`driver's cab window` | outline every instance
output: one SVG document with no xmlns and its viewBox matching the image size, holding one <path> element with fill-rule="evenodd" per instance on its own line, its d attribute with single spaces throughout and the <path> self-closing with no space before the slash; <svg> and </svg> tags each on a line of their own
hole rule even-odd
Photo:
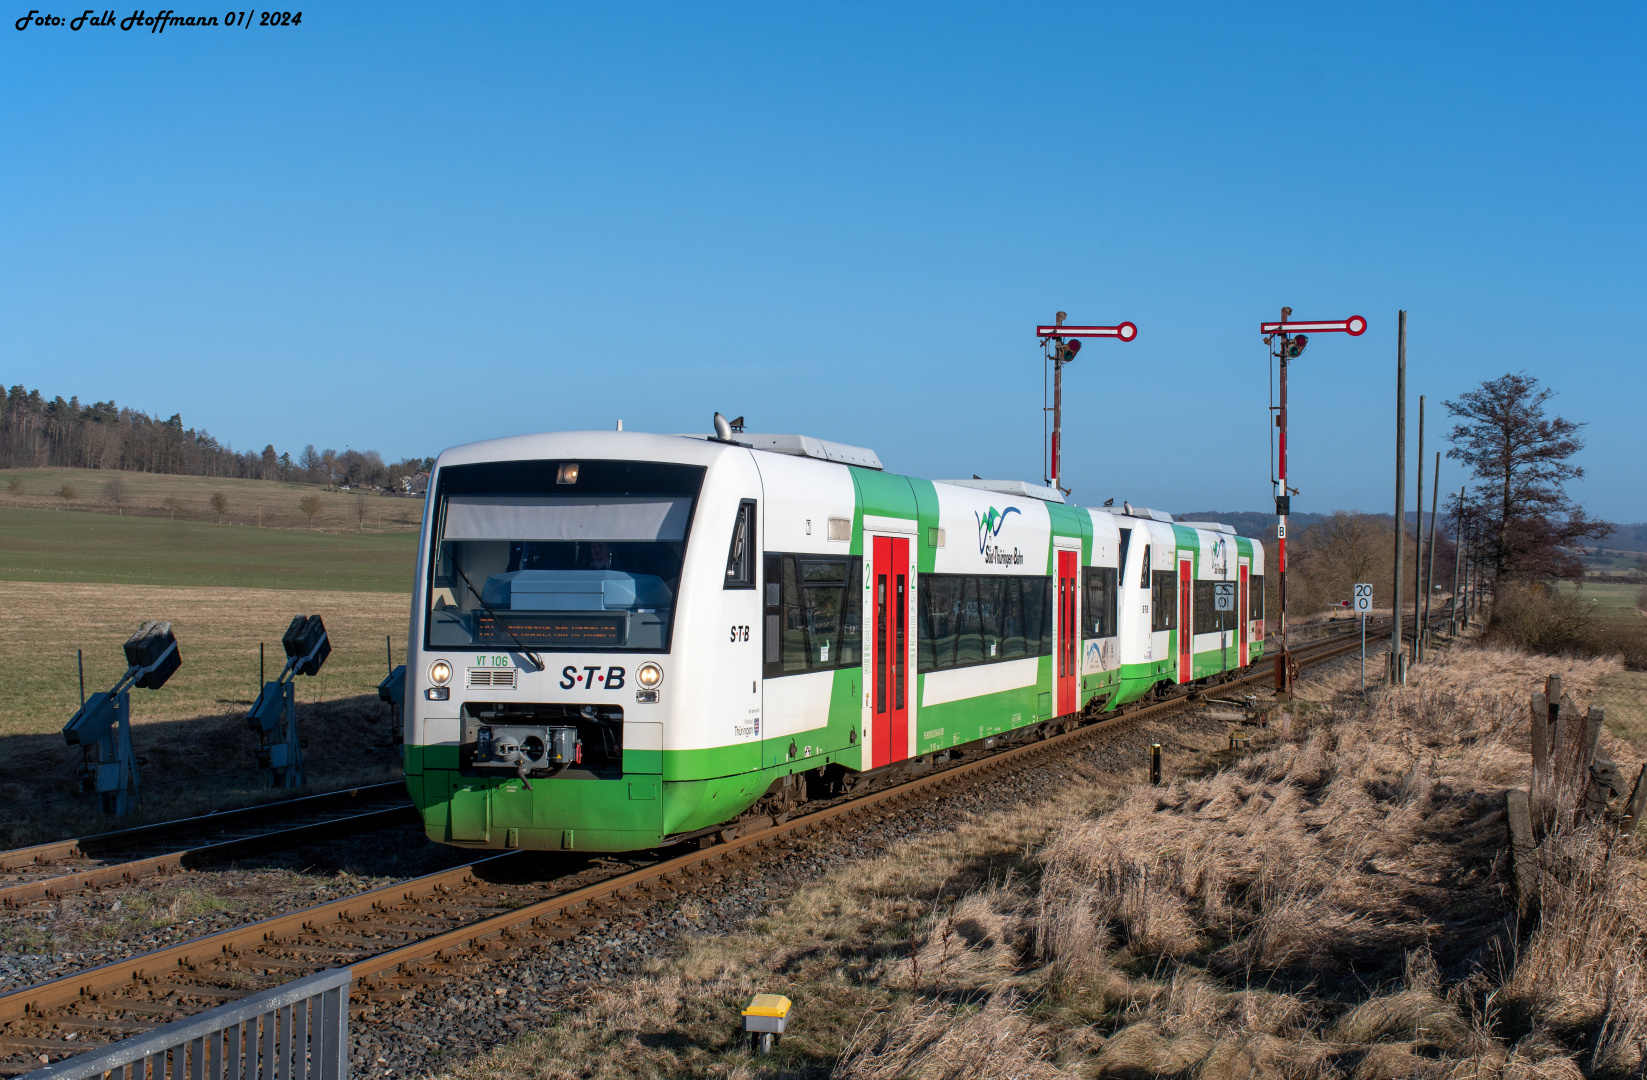
<svg viewBox="0 0 1647 1080">
<path fill-rule="evenodd" d="M 731 538 L 725 576 L 724 588 L 755 588 L 755 517 L 756 503 L 752 500 L 745 500 L 740 503 Z"/>
</svg>

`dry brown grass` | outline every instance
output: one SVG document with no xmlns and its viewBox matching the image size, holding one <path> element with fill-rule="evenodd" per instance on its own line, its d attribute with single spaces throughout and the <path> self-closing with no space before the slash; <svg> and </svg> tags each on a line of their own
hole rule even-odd
<svg viewBox="0 0 1647 1080">
<path fill-rule="evenodd" d="M 385 636 L 391 637 L 398 663 L 404 658 L 408 601 L 397 594 L 18 582 L 0 582 L 0 606 L 9 613 L 0 628 L 0 797 L 9 807 L 0 824 L 10 828 L 10 844 L 108 827 L 96 813 L 88 812 L 71 776 L 80 751 L 65 744 L 59 732 L 79 704 L 74 650 L 84 649 L 87 691 L 107 690 L 126 668 L 121 645 L 145 618 L 172 620 L 184 662 L 163 689 L 132 691 L 133 740 L 143 758 L 144 811 L 135 821 L 242 804 L 260 782 L 251 770 L 253 740 L 242 717 L 258 691 L 258 642 L 267 642 L 267 678 L 274 678 L 284 661 L 279 639 L 294 614 L 322 614 L 334 648 L 319 676 L 298 679 L 299 723 L 310 746 L 306 753 L 313 790 L 395 777 L 400 763 L 374 689 L 386 672 Z"/>
<path fill-rule="evenodd" d="M 1647 1067 L 1647 890 L 1642 841 L 1573 833 L 1542 851 L 1543 922 L 1518 927 L 1504 874 L 1503 789 L 1527 781 L 1527 696 L 1555 668 L 1580 702 L 1617 665 L 1462 647 L 1417 668 L 1412 686 L 1375 693 L 1366 704 L 1341 694 L 1342 674 L 1315 685 L 1296 713 L 1296 739 L 1272 739 L 1244 761 L 1167 787 L 1130 786 L 1093 775 L 1049 803 L 975 822 L 949 836 L 909 842 L 806 887 L 745 934 L 693 941 L 638 982 L 585 994 L 553 1029 L 457 1072 L 460 1077 L 682 1076 L 989 1077 L 1480 1077 L 1634 1076 Z M 757 988 L 796 999 L 796 1026 L 772 1062 L 750 1060 L 732 1036 L 738 1005 Z M 1624 766 L 1638 760 L 1626 745 L 1613 745 Z"/>
</svg>

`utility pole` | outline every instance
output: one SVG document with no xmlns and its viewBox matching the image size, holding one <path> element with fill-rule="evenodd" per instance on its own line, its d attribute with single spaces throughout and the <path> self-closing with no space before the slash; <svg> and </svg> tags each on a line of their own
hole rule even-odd
<svg viewBox="0 0 1647 1080">
<path fill-rule="evenodd" d="M 1414 664 L 1422 660 L 1420 616 L 1423 598 L 1424 537 L 1423 532 L 1423 499 L 1424 489 L 1422 464 L 1424 455 L 1425 396 L 1419 395 L 1418 454 L 1416 461 L 1415 546 L 1414 584 L 1415 594 L 1413 637 L 1411 657 Z"/>
<path fill-rule="evenodd" d="M 1389 678 L 1391 685 L 1403 685 L 1405 681 L 1405 656 L 1401 638 L 1403 617 L 1400 611 L 1402 592 L 1404 545 L 1405 416 L 1406 320 L 1406 312 L 1402 309 L 1398 314 L 1398 369 L 1397 378 L 1394 536 L 1395 540 L 1393 596 L 1394 609 L 1392 622 Z"/>
<path fill-rule="evenodd" d="M 1465 490 L 1461 487 L 1455 534 L 1455 571 L 1452 586 L 1452 598 L 1450 609 L 1449 634 L 1456 637 L 1459 632 L 1458 626 L 1460 611 L 1459 605 L 1461 586 L 1460 577 L 1463 566 L 1464 533 L 1463 526 Z"/>
<path fill-rule="evenodd" d="M 1066 496 L 1071 490 L 1061 486 L 1061 372 L 1064 365 L 1072 361 L 1081 350 L 1083 338 L 1113 338 L 1126 342 L 1135 340 L 1138 328 L 1130 322 L 1123 322 L 1115 326 L 1065 326 L 1066 312 L 1058 311 L 1053 326 L 1037 326 L 1037 337 L 1042 341 L 1046 357 L 1053 364 L 1053 404 L 1049 410 L 1053 417 L 1047 482 Z"/>
<path fill-rule="evenodd" d="M 1432 498 L 1428 566 L 1423 611 L 1423 636 L 1427 638 L 1430 622 L 1431 601 L 1435 590 L 1434 580 L 1438 496 L 1439 488 L 1439 470 L 1441 454 L 1436 450 L 1435 455 L 1434 475 L 1432 482 Z"/>
<path fill-rule="evenodd" d="M 1290 497 L 1298 491 L 1288 485 L 1287 435 L 1288 429 L 1288 377 L 1289 361 L 1300 356 L 1310 341 L 1306 332 L 1340 332 L 1359 337 L 1367 328 L 1366 320 L 1358 315 L 1342 320 L 1314 321 L 1291 321 L 1291 307 L 1282 307 L 1280 322 L 1261 323 L 1260 331 L 1273 357 L 1279 361 L 1279 405 L 1274 419 L 1278 432 L 1277 475 L 1273 479 L 1277 518 L 1277 556 L 1280 634 L 1281 646 L 1276 658 L 1275 687 L 1278 693 L 1290 694 L 1292 661 L 1288 649 L 1287 619 L 1286 556 L 1287 518 L 1290 514 Z"/>
</svg>

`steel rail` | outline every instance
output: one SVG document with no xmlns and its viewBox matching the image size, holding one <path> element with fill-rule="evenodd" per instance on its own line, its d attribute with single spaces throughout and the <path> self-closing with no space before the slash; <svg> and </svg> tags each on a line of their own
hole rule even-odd
<svg viewBox="0 0 1647 1080">
<path fill-rule="evenodd" d="M 101 853 L 140 846 L 193 832 L 212 831 L 258 823 L 276 816 L 310 813 L 334 806 L 359 802 L 363 800 L 396 796 L 405 791 L 403 780 L 383 783 L 260 804 L 217 813 L 156 823 L 0 852 L 0 871 L 17 869 L 74 858 L 98 857 Z"/>
<path fill-rule="evenodd" d="M 229 839 L 147 857 L 118 862 L 95 868 L 10 884 L 0 884 L 0 903 L 13 908 L 39 899 L 54 899 L 76 891 L 123 882 L 135 882 L 144 877 L 221 862 L 269 847 L 301 844 L 418 820 L 415 808 L 409 802 L 397 806 Z"/>
</svg>

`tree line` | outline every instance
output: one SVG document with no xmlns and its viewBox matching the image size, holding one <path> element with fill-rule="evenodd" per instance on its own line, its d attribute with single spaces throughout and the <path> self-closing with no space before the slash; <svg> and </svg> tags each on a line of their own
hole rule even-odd
<svg viewBox="0 0 1647 1080">
<path fill-rule="evenodd" d="M 261 451 L 237 451 L 205 430 L 185 426 L 179 413 L 165 419 L 109 401 L 82 404 L 77 397 L 46 399 L 42 393 L 17 384 L 0 399 L 0 468 L 68 467 L 246 479 L 259 479 L 402 490 L 408 479 L 433 467 L 433 458 L 410 457 L 388 464 L 377 451 L 333 450 L 306 445 L 296 458 L 267 444 Z"/>
</svg>

